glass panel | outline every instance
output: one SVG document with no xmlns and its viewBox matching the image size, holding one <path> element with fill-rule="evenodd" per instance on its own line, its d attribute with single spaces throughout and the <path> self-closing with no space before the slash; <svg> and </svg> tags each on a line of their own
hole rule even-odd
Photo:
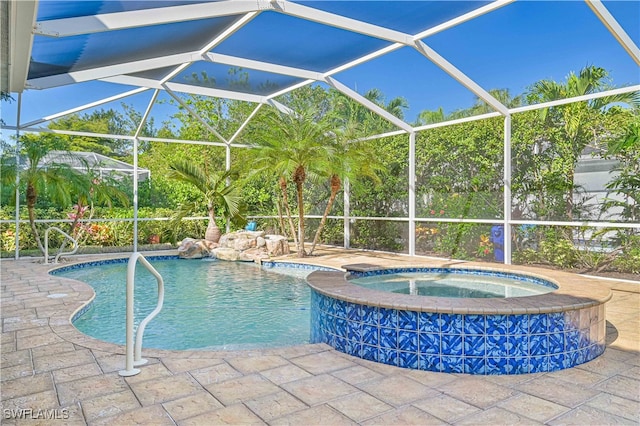
<svg viewBox="0 0 640 426">
<path fill-rule="evenodd" d="M 351 233 L 351 247 L 357 249 L 378 250 L 399 253 L 408 253 L 408 237 L 409 227 L 408 222 L 399 222 L 383 220 L 374 220 L 352 219 L 350 231 Z"/>
<path fill-rule="evenodd" d="M 146 0 L 138 0 L 116 1 L 111 0 L 103 1 L 48 1 L 39 1 L 38 14 L 38 20 L 49 20 L 109 13 L 166 7 L 195 3 L 204 3 L 207 1 L 187 0 L 162 0 L 158 1 Z"/>
</svg>

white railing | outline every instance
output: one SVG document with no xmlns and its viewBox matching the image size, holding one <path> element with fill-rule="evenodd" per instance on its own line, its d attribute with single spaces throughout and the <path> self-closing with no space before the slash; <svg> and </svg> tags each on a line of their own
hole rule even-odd
<svg viewBox="0 0 640 426">
<path fill-rule="evenodd" d="M 45 250 L 44 257 L 44 263 L 48 265 L 49 255 L 48 245 L 49 241 L 49 234 L 51 230 L 55 230 L 62 234 L 65 238 L 69 240 L 73 243 L 74 247 L 71 252 L 58 253 L 55 257 L 53 263 L 58 263 L 58 260 L 61 255 L 70 255 L 75 253 L 78 249 L 78 244 L 76 240 L 64 231 L 57 227 L 50 227 L 45 230 L 45 237 L 44 246 Z"/>
<path fill-rule="evenodd" d="M 126 317 L 126 363 L 125 370 L 119 371 L 120 376 L 132 376 L 137 374 L 141 371 L 134 367 L 146 364 L 147 360 L 141 358 L 141 349 L 144 330 L 146 326 L 162 309 L 164 297 L 164 284 L 162 276 L 157 271 L 146 259 L 142 254 L 135 252 L 129 257 L 127 272 Z M 142 263 L 151 274 L 155 276 L 158 286 L 158 302 L 156 307 L 139 325 L 136 332 L 134 349 L 134 302 L 135 270 L 138 259 Z"/>
</svg>

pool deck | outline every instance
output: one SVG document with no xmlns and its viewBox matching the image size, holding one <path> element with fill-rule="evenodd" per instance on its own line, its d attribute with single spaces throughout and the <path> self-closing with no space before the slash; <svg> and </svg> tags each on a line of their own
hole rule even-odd
<svg viewBox="0 0 640 426">
<path fill-rule="evenodd" d="M 258 351 L 175 351 L 143 350 L 143 356 L 149 360 L 138 375 L 125 378 L 117 373 L 124 368 L 124 348 L 83 335 L 69 323 L 71 315 L 94 296 L 87 284 L 46 274 L 51 267 L 33 259 L 1 261 L 1 316 L 2 320 L 0 388 L 2 415 L 0 424 L 143 425 L 280 424 L 304 425 L 381 424 L 446 424 L 465 425 L 538 424 L 561 425 L 640 424 L 640 283 L 606 280 L 598 280 L 596 285 L 611 289 L 613 297 L 607 304 L 607 348 L 602 356 L 593 361 L 563 371 L 509 376 L 476 376 L 408 370 L 358 359 L 341 353 L 324 344 L 305 345 Z M 336 267 L 357 263 L 389 266 L 430 265 L 429 259 L 381 253 L 325 249 L 308 262 Z M 105 257 L 83 256 L 73 260 L 91 260 Z M 544 270 L 544 274 L 553 277 L 554 271 Z"/>
</svg>

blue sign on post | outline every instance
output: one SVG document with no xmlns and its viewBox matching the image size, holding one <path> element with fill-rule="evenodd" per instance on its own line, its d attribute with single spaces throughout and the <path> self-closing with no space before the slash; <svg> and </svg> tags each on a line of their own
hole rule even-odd
<svg viewBox="0 0 640 426">
<path fill-rule="evenodd" d="M 496 225 L 491 228 L 491 240 L 493 244 L 494 248 L 494 252 L 495 260 L 500 262 L 504 262 L 504 227 L 501 225 Z"/>
</svg>

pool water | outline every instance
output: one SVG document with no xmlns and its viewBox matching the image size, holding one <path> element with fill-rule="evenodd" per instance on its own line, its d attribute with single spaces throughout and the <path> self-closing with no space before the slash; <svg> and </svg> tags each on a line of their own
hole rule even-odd
<svg viewBox="0 0 640 426">
<path fill-rule="evenodd" d="M 154 260 L 150 262 L 164 278 L 165 296 L 163 310 L 146 326 L 142 347 L 165 349 L 247 349 L 273 347 L 307 343 L 310 337 L 309 288 L 304 278 L 310 271 L 285 274 L 263 269 L 256 265 L 236 262 L 174 259 L 170 260 Z M 57 275 L 85 282 L 94 288 L 97 296 L 89 309 L 73 323 L 83 333 L 102 340 L 120 344 L 125 344 L 126 263 L 114 263 L 63 271 Z M 157 305 L 157 280 L 139 263 L 136 268 L 135 301 L 135 328 Z"/>
<path fill-rule="evenodd" d="M 554 290 L 554 288 L 510 277 L 483 275 L 467 275 L 452 273 L 411 272 L 372 276 L 350 279 L 352 283 L 372 289 L 396 293 L 426 296 L 460 298 L 500 298 L 529 296 L 547 293 Z"/>
</svg>

